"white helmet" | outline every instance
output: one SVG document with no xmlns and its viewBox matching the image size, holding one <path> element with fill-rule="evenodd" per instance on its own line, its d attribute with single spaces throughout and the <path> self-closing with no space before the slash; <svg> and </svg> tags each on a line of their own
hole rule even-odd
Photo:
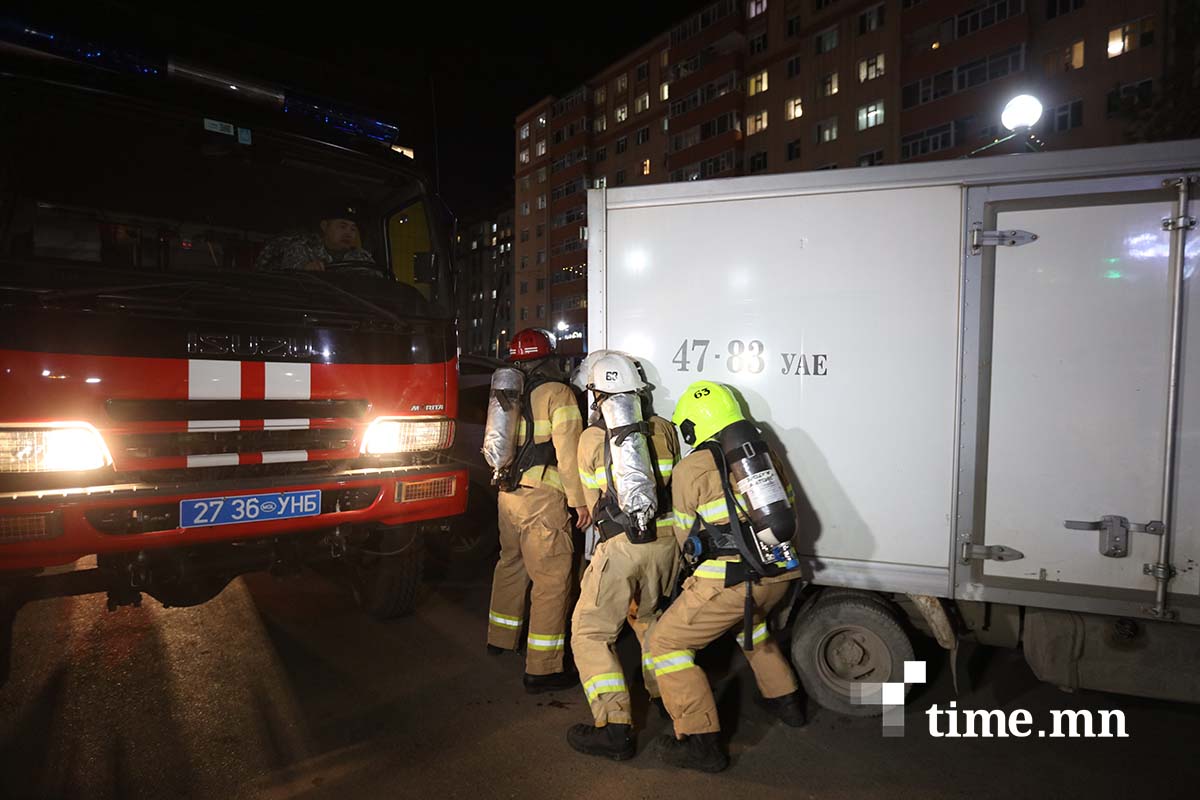
<svg viewBox="0 0 1200 800">
<path fill-rule="evenodd" d="M 610 351 L 593 362 L 591 369 L 588 388 L 604 394 L 616 394 L 640 391 L 647 388 L 635 361 L 627 355 Z"/>
</svg>

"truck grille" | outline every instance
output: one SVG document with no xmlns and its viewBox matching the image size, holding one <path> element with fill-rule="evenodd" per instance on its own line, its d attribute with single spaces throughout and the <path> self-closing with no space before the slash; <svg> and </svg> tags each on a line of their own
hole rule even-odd
<svg viewBox="0 0 1200 800">
<path fill-rule="evenodd" d="M 114 451 L 118 450 L 128 458 L 141 459 L 210 454 L 258 453 L 276 451 L 343 450 L 354 447 L 354 431 L 350 429 L 328 428 L 307 430 L 237 430 L 206 432 L 144 433 L 117 435 Z"/>
</svg>

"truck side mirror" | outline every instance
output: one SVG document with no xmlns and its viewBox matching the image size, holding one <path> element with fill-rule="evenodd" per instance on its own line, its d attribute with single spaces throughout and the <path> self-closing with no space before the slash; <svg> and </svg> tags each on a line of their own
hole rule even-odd
<svg viewBox="0 0 1200 800">
<path fill-rule="evenodd" d="M 438 274 L 434 253 L 429 251 L 414 252 L 413 259 L 413 273 L 415 281 L 428 284 L 432 284 L 437 282 Z"/>
</svg>

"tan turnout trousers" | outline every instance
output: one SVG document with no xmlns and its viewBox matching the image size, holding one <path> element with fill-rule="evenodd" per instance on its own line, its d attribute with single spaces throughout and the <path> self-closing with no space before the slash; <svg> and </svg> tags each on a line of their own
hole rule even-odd
<svg viewBox="0 0 1200 800">
<path fill-rule="evenodd" d="M 572 620 L 572 648 L 586 698 L 598 727 L 608 724 L 632 724 L 630 696 L 626 679 L 613 647 L 626 621 L 630 623 L 642 648 L 643 682 L 652 698 L 659 695 L 645 647 L 645 635 L 660 615 L 664 597 L 670 597 L 678 565 L 678 550 L 673 533 L 672 516 L 668 513 L 657 519 L 659 535 L 657 541 L 635 545 L 623 534 L 599 543 L 582 580 L 580 594 Z M 594 510 L 602 492 L 609 491 L 604 455 L 605 429 L 593 425 L 580 436 L 578 464 L 588 506 Z M 673 425 L 658 416 L 651 417 L 650 449 L 659 486 L 668 486 L 678 455 L 678 442 Z"/>
<path fill-rule="evenodd" d="M 676 736 L 715 732 L 720 730 L 715 701 L 706 675 L 695 663 L 695 653 L 722 635 L 736 629 L 736 637 L 747 658 L 763 698 L 778 698 L 797 691 L 798 685 L 789 664 L 768 630 L 767 617 L 787 593 L 789 582 L 799 577 L 799 572 L 763 580 L 752 588 L 754 604 L 753 650 L 746 651 L 742 638 L 746 585 L 724 587 L 724 571 L 731 558 L 705 560 L 685 582 L 680 595 L 650 631 L 648 650 L 665 706 L 673 720 Z M 687 455 L 676 467 L 672 482 L 676 537 L 682 542 L 689 534 L 698 515 L 714 525 L 728 522 L 729 517 L 717 468 L 710 453 L 700 450 Z"/>
<path fill-rule="evenodd" d="M 501 554 L 494 573 L 488 630 L 488 643 L 508 650 L 517 648 L 526 612 L 526 593 L 530 594 L 526 670 L 530 675 L 544 675 L 564 671 L 566 624 L 573 585 L 573 553 L 572 526 L 567 506 L 583 507 L 584 498 L 576 465 L 578 440 L 583 424 L 574 392 L 563 383 L 547 383 L 537 387 L 526 400 L 532 409 L 534 442 L 553 441 L 558 467 L 532 467 L 522 476 L 521 487 L 513 492 L 499 492 L 498 503 Z M 523 419 L 517 436 L 520 443 L 529 435 Z"/>
</svg>

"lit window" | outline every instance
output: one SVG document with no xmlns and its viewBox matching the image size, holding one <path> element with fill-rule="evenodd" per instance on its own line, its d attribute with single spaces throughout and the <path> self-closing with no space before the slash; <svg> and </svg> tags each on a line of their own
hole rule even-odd
<svg viewBox="0 0 1200 800">
<path fill-rule="evenodd" d="M 607 127 L 606 115 L 602 114 L 595 118 L 593 124 L 593 129 L 595 133 L 601 133 L 605 131 Z"/>
<path fill-rule="evenodd" d="M 537 183 L 545 183 L 547 179 L 547 171 L 545 167 L 542 167 L 537 170 Z"/>
<path fill-rule="evenodd" d="M 519 162 L 523 164 L 528 164 L 530 161 L 530 152 L 528 148 L 521 150 L 519 154 Z"/>
<path fill-rule="evenodd" d="M 1109 58 L 1114 58 L 1138 48 L 1152 45 L 1154 41 L 1154 17 L 1146 17 L 1111 29 L 1109 33 L 1107 52 Z"/>
<path fill-rule="evenodd" d="M 857 126 L 859 131 L 865 130 L 882 124 L 884 120 L 884 105 L 882 99 L 862 106 L 857 109 Z"/>
<path fill-rule="evenodd" d="M 606 101 L 606 87 L 600 87 L 595 90 L 593 97 L 593 100 L 596 105 L 604 105 Z"/>
<path fill-rule="evenodd" d="M 651 174 L 651 163 L 650 159 L 644 159 L 642 163 L 642 175 L 647 176 Z"/>
<path fill-rule="evenodd" d="M 878 78 L 884 76 L 884 54 L 881 53 L 870 57 L 862 59 L 858 62 L 858 76 L 860 83 Z"/>
<path fill-rule="evenodd" d="M 544 112 L 537 117 L 537 123 L 538 127 L 542 128 L 546 127 L 547 123 L 547 116 Z"/>
<path fill-rule="evenodd" d="M 764 70 L 749 77 L 749 88 L 748 92 L 750 97 L 768 90 L 768 72 Z"/>
<path fill-rule="evenodd" d="M 662 129 L 664 133 L 668 132 L 669 128 L 669 117 L 663 117 L 662 122 Z"/>
<path fill-rule="evenodd" d="M 650 98 L 649 93 L 643 93 L 636 98 L 634 108 L 636 113 L 641 113 L 647 110 L 650 106 Z"/>
<path fill-rule="evenodd" d="M 669 50 L 664 50 L 660 52 L 660 67 L 665 69 L 668 65 L 669 61 Z"/>
<path fill-rule="evenodd" d="M 802 101 L 799 97 L 787 100 L 785 104 L 785 116 L 788 121 L 800 118 L 803 114 Z"/>
<path fill-rule="evenodd" d="M 622 123 L 626 121 L 628 117 L 628 105 L 622 104 L 615 109 L 614 115 L 616 123 Z"/>
<path fill-rule="evenodd" d="M 530 205 L 527 201 L 522 203 L 520 211 L 523 216 L 528 216 L 530 213 Z"/>
<path fill-rule="evenodd" d="M 768 126 L 768 112 L 764 110 L 752 115 L 747 118 L 747 136 L 752 135 L 765 130 Z"/>
<path fill-rule="evenodd" d="M 1084 43 L 1082 39 L 1063 48 L 1054 50 L 1048 53 L 1045 58 L 1045 68 L 1047 75 L 1052 77 L 1060 73 L 1081 69 L 1084 65 Z"/>
<path fill-rule="evenodd" d="M 535 154 L 538 156 L 542 156 L 546 154 L 546 141 L 543 139 L 537 141 L 535 145 Z"/>
<path fill-rule="evenodd" d="M 529 138 L 530 132 L 530 125 L 527 123 L 521 126 L 519 136 L 520 140 L 525 140 Z"/>
<path fill-rule="evenodd" d="M 828 143 L 834 141 L 838 138 L 838 126 L 836 117 L 832 117 L 817 123 L 816 128 L 816 139 L 817 143 Z"/>
<path fill-rule="evenodd" d="M 626 72 L 617 77 L 616 82 L 616 91 L 618 94 L 627 91 L 628 81 Z"/>
<path fill-rule="evenodd" d="M 766 12 L 768 3 L 767 0 L 750 0 L 747 4 L 747 16 L 751 19 L 755 18 Z"/>
<path fill-rule="evenodd" d="M 833 72 L 825 75 L 822 79 L 820 87 L 820 92 L 822 96 L 832 96 L 837 94 L 839 90 L 839 77 L 837 72 Z"/>
<path fill-rule="evenodd" d="M 542 194 L 537 197 L 537 209 L 545 209 L 547 205 L 546 198 L 546 194 Z"/>
<path fill-rule="evenodd" d="M 861 154 L 857 160 L 856 165 L 860 167 L 873 166 L 879 165 L 883 163 L 883 150 L 877 150 L 872 152 Z"/>
<path fill-rule="evenodd" d="M 667 101 L 669 98 L 669 85 L 666 81 L 660 84 L 660 89 L 659 93 L 661 101 Z"/>
</svg>

